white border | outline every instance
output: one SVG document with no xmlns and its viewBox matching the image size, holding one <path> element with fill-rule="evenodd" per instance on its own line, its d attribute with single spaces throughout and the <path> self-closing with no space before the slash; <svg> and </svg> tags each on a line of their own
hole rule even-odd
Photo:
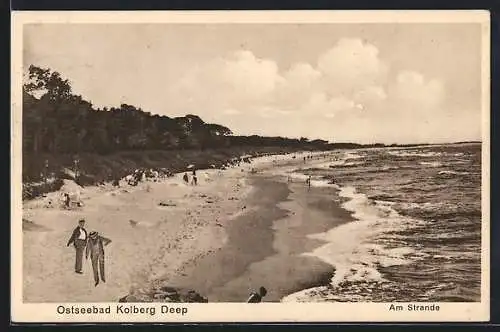
<svg viewBox="0 0 500 332">
<path fill-rule="evenodd" d="M 14 322 L 234 322 L 374 322 L 392 321 L 397 322 L 422 321 L 489 321 L 490 249 L 490 89 L 490 19 L 488 11 L 397 11 L 261 11 L 165 12 L 153 11 L 119 12 L 74 12 L 68 11 L 46 12 L 12 11 L 12 61 L 11 65 L 12 85 L 11 198 L 12 225 L 11 242 L 11 317 Z M 433 312 L 400 312 L 388 311 L 390 303 L 262 303 L 257 305 L 216 303 L 204 304 L 172 304 L 168 306 L 188 308 L 188 315 L 159 314 L 161 304 L 155 304 L 157 315 L 57 315 L 57 304 L 28 304 L 22 302 L 22 195 L 21 190 L 22 176 L 22 122 L 22 84 L 23 25 L 33 23 L 105 23 L 109 24 L 128 23 L 229 23 L 233 24 L 250 23 L 307 23 L 311 24 L 332 23 L 477 23 L 482 25 L 482 131 L 483 135 L 482 152 L 482 259 L 481 303 L 439 303 L 440 310 Z M 118 303 L 95 303 L 100 307 L 110 306 L 113 313 Z M 138 307 L 148 307 L 152 304 L 137 304 Z M 80 305 L 92 306 L 91 302 Z M 405 303 L 394 303 L 405 307 Z"/>
</svg>

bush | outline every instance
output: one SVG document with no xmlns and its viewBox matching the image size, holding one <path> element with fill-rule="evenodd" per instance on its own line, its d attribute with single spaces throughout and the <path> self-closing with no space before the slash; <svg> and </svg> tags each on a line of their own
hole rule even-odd
<svg viewBox="0 0 500 332">
<path fill-rule="evenodd" d="M 57 191 L 62 187 L 64 183 L 62 179 L 59 178 L 54 181 L 46 183 L 30 184 L 23 184 L 23 199 L 32 199 L 40 196 L 47 193 Z"/>
</svg>

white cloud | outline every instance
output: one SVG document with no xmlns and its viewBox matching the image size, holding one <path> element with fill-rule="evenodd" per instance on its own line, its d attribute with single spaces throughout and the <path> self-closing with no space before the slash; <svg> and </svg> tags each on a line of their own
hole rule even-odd
<svg viewBox="0 0 500 332">
<path fill-rule="evenodd" d="M 252 99 L 262 97 L 272 92 L 280 79 L 277 64 L 271 60 L 256 58 L 252 52 L 248 51 L 236 51 L 231 57 L 220 64 L 220 68 L 215 67 L 215 70 L 220 71 L 223 82 L 228 89 L 232 90 L 234 94 L 244 99 Z M 217 77 L 217 72 L 213 72 L 212 80 Z"/>
<path fill-rule="evenodd" d="M 432 109 L 439 106 L 443 100 L 444 88 L 442 83 L 436 79 L 426 80 L 424 76 L 418 72 L 405 70 L 400 72 L 397 76 L 396 83 L 393 88 L 394 97 L 398 98 L 401 103 L 405 103 L 409 105 L 417 105 L 426 109 Z"/>
<path fill-rule="evenodd" d="M 383 87 L 377 86 L 369 86 L 365 88 L 358 91 L 354 94 L 354 99 L 358 101 L 358 102 L 365 103 L 377 102 L 382 101 L 387 99 L 387 95 Z"/>
<path fill-rule="evenodd" d="M 337 91 L 345 93 L 352 93 L 367 86 L 377 85 L 384 81 L 387 71 L 387 66 L 381 60 L 378 55 L 379 51 L 373 44 L 365 43 L 359 39 L 341 39 L 335 46 L 318 57 L 318 70 L 322 72 L 331 88 Z"/>
<path fill-rule="evenodd" d="M 208 116 L 210 120 L 229 125 L 238 132 L 247 133 L 269 131 L 269 135 L 277 134 L 296 137 L 298 133 L 326 139 L 368 142 L 401 142 L 424 141 L 430 135 L 436 135 L 444 130 L 439 127 L 448 120 L 433 114 L 441 107 L 445 92 L 444 84 L 440 80 L 427 78 L 419 72 L 406 70 L 388 75 L 389 68 L 380 57 L 377 47 L 357 39 L 341 39 L 333 47 L 318 55 L 316 64 L 300 62 L 280 71 L 275 61 L 258 57 L 250 51 L 237 51 L 224 58 L 217 58 L 193 68 L 181 79 L 173 97 L 177 102 L 176 107 L 183 108 L 188 112 Z M 283 127 L 274 125 L 275 119 L 282 119 Z"/>
<path fill-rule="evenodd" d="M 250 51 L 237 51 L 224 58 L 216 58 L 192 68 L 180 79 L 178 84 L 171 89 L 169 95 L 176 108 L 189 109 L 189 112 L 198 112 L 198 114 L 214 114 L 212 113 L 236 114 L 255 104 L 268 99 L 282 79 L 278 73 L 278 67 L 274 61 L 255 57 Z"/>
<path fill-rule="evenodd" d="M 300 88 L 312 88 L 317 81 L 321 77 L 321 73 L 315 69 L 308 63 L 297 63 L 292 66 L 284 75 L 284 81 L 287 86 L 297 89 Z"/>
</svg>

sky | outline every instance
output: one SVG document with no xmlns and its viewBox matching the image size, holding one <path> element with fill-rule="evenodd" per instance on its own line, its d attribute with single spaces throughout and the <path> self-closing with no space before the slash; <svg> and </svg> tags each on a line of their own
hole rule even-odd
<svg viewBox="0 0 500 332">
<path fill-rule="evenodd" d="M 481 139 L 481 26 L 476 23 L 453 23 L 293 24 L 61 24 L 31 24 L 24 27 L 23 65 L 25 69 L 31 64 L 56 70 L 71 81 L 74 93 L 80 94 L 99 108 L 131 104 L 148 112 L 172 117 L 195 113 L 207 122 L 228 126 L 235 134 L 319 138 L 334 142 L 383 143 L 437 143 Z"/>
</svg>

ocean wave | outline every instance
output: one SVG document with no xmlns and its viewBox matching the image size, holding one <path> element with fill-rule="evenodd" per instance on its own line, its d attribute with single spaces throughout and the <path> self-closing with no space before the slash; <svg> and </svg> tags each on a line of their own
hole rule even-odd
<svg viewBox="0 0 500 332">
<path fill-rule="evenodd" d="M 467 172 L 453 171 L 449 170 L 446 170 L 438 172 L 438 175 L 468 175 L 471 173 Z"/>
<path fill-rule="evenodd" d="M 443 165 L 439 162 L 435 161 L 433 162 L 420 162 L 419 164 L 423 166 L 435 167 L 439 167 Z"/>
<path fill-rule="evenodd" d="M 398 202 L 396 206 L 397 209 L 406 210 L 415 210 L 434 211 L 443 209 L 447 209 L 448 210 L 453 208 L 454 209 L 456 208 L 456 204 L 454 204 L 446 202 L 420 202 L 422 203 L 414 202 Z"/>
<path fill-rule="evenodd" d="M 311 187 L 329 187 L 338 189 L 341 188 L 330 179 L 326 179 L 322 176 L 311 176 Z M 299 182 L 306 183 L 306 182 L 309 177 L 309 175 L 304 174 L 296 172 L 283 172 L 281 173 L 275 173 L 277 174 L 285 177 L 290 178 L 291 182 Z"/>
<path fill-rule="evenodd" d="M 401 151 L 395 150 L 397 151 L 386 151 L 387 154 L 400 157 L 433 157 L 440 156 L 443 154 L 440 152 L 433 152 L 413 151 Z"/>
<path fill-rule="evenodd" d="M 359 152 L 348 152 L 344 154 L 344 159 L 358 159 L 363 158 L 363 154 L 362 156 Z"/>
<path fill-rule="evenodd" d="M 346 162 L 337 164 L 332 164 L 328 167 L 331 168 L 340 168 L 353 167 L 364 166 L 365 164 L 365 162 Z"/>
<path fill-rule="evenodd" d="M 307 235 L 323 242 L 321 246 L 304 254 L 321 260 L 332 266 L 333 276 L 327 285 L 308 289 L 286 296 L 282 302 L 320 302 L 337 301 L 341 302 L 416 301 L 433 301 L 440 299 L 447 301 L 477 301 L 480 287 L 477 283 L 480 273 L 481 214 L 480 199 L 480 152 L 464 153 L 443 148 L 435 149 L 426 149 L 365 151 L 355 159 L 348 159 L 347 153 L 339 154 L 335 161 L 327 160 L 323 161 L 324 172 L 315 172 L 313 177 L 335 175 L 343 208 L 351 212 L 356 221 L 340 225 L 323 233 Z M 343 168 L 346 163 L 359 163 L 359 167 Z"/>
<path fill-rule="evenodd" d="M 305 255 L 314 256 L 335 267 L 335 273 L 331 280 L 331 286 L 339 286 L 347 282 L 381 282 L 385 280 L 377 268 L 383 267 L 408 264 L 414 260 L 416 256 L 412 248 L 405 246 L 388 248 L 376 243 L 375 238 L 387 232 L 392 232 L 409 227 L 417 222 L 400 215 L 391 207 L 392 202 L 370 201 L 365 194 L 359 193 L 352 187 L 344 187 L 340 189 L 339 196 L 350 199 L 341 206 L 347 210 L 353 212 L 353 217 L 358 220 L 335 227 L 325 233 L 313 234 L 308 236 L 328 243 Z"/>
</svg>

